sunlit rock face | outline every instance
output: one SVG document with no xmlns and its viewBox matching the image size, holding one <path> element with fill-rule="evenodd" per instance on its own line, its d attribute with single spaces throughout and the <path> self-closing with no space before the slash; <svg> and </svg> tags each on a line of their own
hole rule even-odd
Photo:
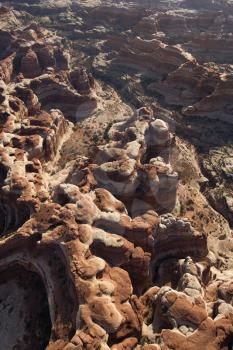
<svg viewBox="0 0 233 350">
<path fill-rule="evenodd" d="M 129 73 L 136 72 L 142 72 L 145 77 L 149 79 L 164 79 L 168 73 L 173 71 L 186 62 L 191 62 L 196 59 L 179 45 L 168 45 L 157 39 L 145 39 L 138 36 L 138 37 L 128 40 L 123 37 L 116 38 L 114 37 L 106 41 L 103 46 L 103 50 L 108 51 L 111 47 L 114 51 L 114 57 L 111 52 L 103 53 L 102 52 L 94 59 L 93 66 L 97 73 L 107 75 L 112 70 L 118 72 L 124 70 L 129 71 Z"/>
<path fill-rule="evenodd" d="M 232 348 L 233 331 L 232 282 L 233 252 L 232 225 L 232 75 L 232 4 L 228 1 L 117 1 L 92 0 L 84 1 L 26 1 L 11 1 L 0 7 L 0 321 L 1 349 L 15 350 L 228 350 Z"/>
<path fill-rule="evenodd" d="M 145 207 L 161 211 L 170 211 L 175 206 L 176 200 L 176 191 L 178 183 L 178 176 L 173 170 L 169 162 L 169 153 L 173 143 L 174 139 L 167 124 L 163 121 L 150 114 L 146 109 L 142 108 L 136 112 L 127 122 L 118 123 L 113 125 L 109 132 L 109 136 L 110 142 L 104 146 L 99 148 L 96 159 L 97 163 L 94 169 L 94 177 L 97 184 L 101 185 L 118 197 L 129 203 L 131 214 L 135 215 L 133 207 L 133 201 L 139 200 Z"/>
<path fill-rule="evenodd" d="M 76 120 L 84 117 L 91 113 L 97 107 L 97 103 L 93 93 L 94 87 L 94 82 L 91 74 L 86 72 L 84 68 L 78 67 L 74 67 L 71 71 L 70 62 L 70 55 L 67 49 L 61 43 L 61 38 L 50 32 L 43 31 L 37 24 L 33 23 L 30 26 L 16 31 L 2 31 L 0 35 L 2 35 L 2 59 L 0 63 L 0 77 L 8 84 L 12 79 L 15 84 L 15 89 L 29 88 L 35 93 L 43 108 L 49 110 L 59 108 L 70 118 Z"/>
</svg>

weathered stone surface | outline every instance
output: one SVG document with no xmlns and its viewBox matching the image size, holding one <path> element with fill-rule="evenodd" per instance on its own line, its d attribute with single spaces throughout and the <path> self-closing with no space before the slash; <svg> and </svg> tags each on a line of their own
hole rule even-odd
<svg viewBox="0 0 233 350">
<path fill-rule="evenodd" d="M 165 44 L 161 41 L 156 39 L 147 40 L 137 37 L 136 38 L 126 41 L 123 37 L 120 46 L 117 41 L 115 46 L 113 40 L 111 44 L 113 48 L 119 50 L 118 55 L 111 60 L 109 56 L 103 57 L 101 53 L 94 61 L 94 67 L 97 71 L 105 69 L 114 70 L 123 67 L 140 72 L 142 72 L 148 77 L 158 77 L 162 78 L 186 62 L 193 61 L 194 57 L 184 50 L 179 46 L 170 46 Z M 108 41 L 105 45 L 109 46 Z M 103 59 L 106 61 L 104 66 Z"/>
<path fill-rule="evenodd" d="M 233 324 L 232 250 L 232 130 L 232 4 L 228 1 L 149 1 L 118 2 L 100 0 L 76 1 L 10 1 L 12 8 L 0 6 L 0 291 L 1 343 L 5 350 L 197 350 L 226 350 L 232 348 Z M 41 23 L 49 29 L 44 29 L 35 23 Z"/>
<path fill-rule="evenodd" d="M 223 74 L 219 82 L 216 86 L 213 92 L 196 103 L 183 109 L 184 116 L 202 116 L 207 117 L 211 119 L 218 119 L 222 121 L 227 123 L 232 124 L 232 104 L 230 99 L 233 83 L 233 79 L 232 74 Z"/>
<path fill-rule="evenodd" d="M 189 62 L 182 65 L 176 70 L 175 70 L 169 74 L 164 81 L 150 84 L 147 88 L 151 91 L 156 91 L 164 96 L 166 103 L 173 105 L 184 106 L 188 106 L 200 100 L 214 91 L 216 84 L 218 84 L 220 79 L 220 75 L 217 66 L 200 65 L 193 61 L 194 62 Z"/>
<path fill-rule="evenodd" d="M 133 215 L 137 215 L 137 211 L 144 211 L 143 207 L 150 209 L 154 208 L 158 211 L 169 211 L 175 206 L 176 198 L 176 190 L 178 182 L 178 177 L 169 163 L 169 149 L 174 141 L 172 136 L 166 123 L 149 114 L 147 110 L 142 108 L 133 115 L 129 121 L 113 125 L 109 132 L 109 136 L 110 142 L 102 147 L 100 147 L 96 157 L 97 165 L 94 170 L 94 177 L 97 183 L 107 189 L 115 195 L 129 202 L 130 210 Z M 133 201 L 129 199 L 133 197 Z"/>
</svg>

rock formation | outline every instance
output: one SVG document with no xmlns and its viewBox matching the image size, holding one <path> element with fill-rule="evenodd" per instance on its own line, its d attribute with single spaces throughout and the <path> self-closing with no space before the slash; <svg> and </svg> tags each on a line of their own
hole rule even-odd
<svg viewBox="0 0 233 350">
<path fill-rule="evenodd" d="M 118 197 L 130 202 L 131 209 L 130 210 L 133 215 L 134 210 L 139 210 L 141 205 L 137 204 L 135 209 L 133 207 L 132 198 L 134 202 L 138 201 L 147 206 L 157 210 L 158 212 L 171 210 L 175 206 L 176 198 L 176 191 L 178 183 L 178 176 L 173 170 L 169 163 L 169 149 L 172 145 L 174 141 L 173 137 L 169 132 L 168 125 L 163 121 L 149 114 L 147 110 L 142 108 L 135 113 L 128 121 L 114 124 L 109 131 L 109 138 L 110 142 L 104 146 L 100 146 L 96 155 L 97 166 L 95 166 L 93 174 L 97 184 L 105 188 Z"/>
<path fill-rule="evenodd" d="M 200 65 L 193 61 L 183 64 L 177 69 L 172 72 L 167 76 L 165 80 L 157 82 L 152 83 L 148 86 L 148 90 L 152 92 L 156 92 L 164 96 L 165 101 L 167 104 L 174 105 L 183 106 L 187 107 L 201 100 L 205 97 L 211 94 L 214 90 L 216 86 L 220 81 L 220 76 L 219 71 L 217 66 Z"/>
<path fill-rule="evenodd" d="M 37 97 L 42 105 L 42 107 L 48 111 L 52 108 L 56 109 L 61 109 L 70 119 L 75 120 L 82 118 L 91 113 L 98 106 L 93 92 L 94 86 L 92 75 L 86 73 L 84 68 L 75 68 L 72 72 L 69 66 L 70 56 L 69 52 L 61 45 L 61 38 L 47 31 L 43 31 L 34 23 L 22 30 L 20 29 L 14 32 L 6 33 L 10 37 L 6 39 L 6 43 L 3 47 L 3 56 L 0 62 L 0 71 L 1 77 L 7 84 L 10 83 L 11 90 L 18 90 L 24 88 L 28 88 L 35 92 Z M 18 84 L 15 84 L 16 77 Z M 64 103 L 68 104 L 65 107 Z"/>
<path fill-rule="evenodd" d="M 111 60 L 108 55 L 104 59 L 106 62 L 106 66 L 102 67 L 103 57 L 103 54 L 96 58 L 94 62 L 94 68 L 98 71 L 104 69 L 115 70 L 119 67 L 126 67 L 130 69 L 128 70 L 143 71 L 144 76 L 162 78 L 180 66 L 182 64 L 194 60 L 194 59 L 190 53 L 184 51 L 179 45 L 175 46 L 167 45 L 157 39 L 147 40 L 137 37 L 128 41 L 123 37 L 121 42 L 115 42 L 111 39 L 110 43 L 106 41 L 106 46 L 112 45 L 114 49 L 119 50 L 119 54 Z"/>
<path fill-rule="evenodd" d="M 192 106 L 186 107 L 183 111 L 184 115 L 190 116 L 191 115 L 195 115 L 204 116 L 210 118 L 219 119 L 224 122 L 232 124 L 232 104 L 230 100 L 232 86 L 233 78 L 231 74 L 223 74 L 220 80 L 216 86 L 213 92 L 196 103 Z"/>
<path fill-rule="evenodd" d="M 203 168 L 207 175 L 211 180 L 214 185 L 206 187 L 206 194 L 213 206 L 218 211 L 225 217 L 226 217 L 232 226 L 233 214 L 232 191 L 232 159 L 231 154 L 233 148 L 225 146 L 226 147 L 211 151 L 209 157 L 203 157 Z"/>
<path fill-rule="evenodd" d="M 197 4 L 189 0 L 171 1 L 62 1 L 11 1 L 0 8 L 0 292 L 1 346 L 8 350 L 227 350 L 233 347 L 233 285 L 231 272 L 233 267 L 232 136 L 232 100 L 231 32 L 233 8 L 230 2 L 206 0 Z"/>
</svg>

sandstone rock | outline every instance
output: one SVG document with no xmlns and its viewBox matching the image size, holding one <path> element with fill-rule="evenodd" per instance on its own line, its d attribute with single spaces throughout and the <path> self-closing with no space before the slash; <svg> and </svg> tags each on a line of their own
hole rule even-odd
<svg viewBox="0 0 233 350">
<path fill-rule="evenodd" d="M 155 234 L 155 260 L 157 260 L 184 254 L 183 257 L 192 256 L 201 258 L 206 256 L 208 250 L 207 245 L 207 241 L 205 235 L 195 231 L 192 227 L 188 220 L 184 220 L 175 218 L 170 214 L 166 214 L 161 217 L 161 222 Z"/>
<path fill-rule="evenodd" d="M 205 65 L 200 65 L 193 61 L 181 65 L 179 68 L 168 74 L 168 75 L 164 81 L 153 83 L 148 86 L 148 90 L 157 92 L 164 96 L 166 103 L 173 105 L 184 106 L 188 106 L 202 99 L 210 94 L 214 91 L 215 87 L 219 82 L 220 78 L 217 66 Z"/>
<path fill-rule="evenodd" d="M 30 49 L 25 55 L 21 60 L 20 72 L 22 72 L 25 77 L 28 78 L 32 78 L 37 76 L 40 74 L 40 70 L 38 58 L 36 54 L 33 50 Z"/>
<path fill-rule="evenodd" d="M 228 1 L 222 2 L 158 1 L 111 2 L 95 1 L 28 1 L 24 3 L 10 2 L 16 10 L 0 7 L 0 269 L 0 306 L 2 346 L 7 349 L 88 350 L 197 350 L 223 350 L 232 348 L 233 321 L 232 290 L 233 242 L 230 228 L 232 208 L 231 191 L 232 170 L 231 153 L 231 97 L 232 83 L 231 50 L 232 7 Z M 45 30 L 35 23 L 24 27 L 32 17 L 55 31 Z M 138 108 L 131 114 L 117 93 L 132 106 Z M 91 67 L 100 80 L 96 81 L 85 67 Z M 225 219 L 212 208 L 225 215 Z"/>
<path fill-rule="evenodd" d="M 96 109 L 97 105 L 96 98 L 88 96 L 83 96 L 76 92 L 71 86 L 67 86 L 67 84 L 63 81 L 62 76 L 46 74 L 39 77 L 31 81 L 30 87 L 38 97 L 40 102 L 46 110 L 53 108 L 59 109 L 69 118 L 74 121 L 87 117 L 89 115 Z"/>
<path fill-rule="evenodd" d="M 179 46 L 170 46 L 165 44 L 159 40 L 155 39 L 147 40 L 137 37 L 126 42 L 123 38 L 121 47 L 117 56 L 110 60 L 107 55 L 105 59 L 107 65 L 103 66 L 103 56 L 100 54 L 95 60 L 93 64 L 96 71 L 103 69 L 105 70 L 110 69 L 115 70 L 123 67 L 143 73 L 147 77 L 164 78 L 169 73 L 173 71 L 186 62 L 191 62 L 195 60 L 193 56 L 184 50 Z"/>
<path fill-rule="evenodd" d="M 206 190 L 206 194 L 213 206 L 218 211 L 231 223 L 233 219 L 233 210 L 231 198 L 231 194 L 232 188 L 231 184 L 232 174 L 232 160 L 230 156 L 232 151 L 231 146 L 226 146 L 217 150 L 211 150 L 208 157 L 204 157 L 202 163 L 206 173 L 210 180 L 216 185 L 212 189 L 207 183 Z"/>
<path fill-rule="evenodd" d="M 71 83 L 77 91 L 81 94 L 87 94 L 91 93 L 91 90 L 94 86 L 94 80 L 91 75 L 88 75 L 88 74 L 85 70 L 81 68 L 82 69 L 78 69 L 71 71 L 70 75 L 70 79 Z"/>
<path fill-rule="evenodd" d="M 185 108 L 183 110 L 184 115 L 189 116 L 202 116 L 207 117 L 211 119 L 219 119 L 224 122 L 232 124 L 232 119 L 231 115 L 232 107 L 231 103 L 229 99 L 231 88 L 232 90 L 233 79 L 231 74 L 227 75 L 228 74 L 223 74 L 219 82 L 216 86 L 214 91 L 210 95 L 205 97 L 193 105 Z"/>
<path fill-rule="evenodd" d="M 176 190 L 178 182 L 178 176 L 173 171 L 169 163 L 169 149 L 171 145 L 172 139 L 168 126 L 165 122 L 146 114 L 143 109 L 136 112 L 136 113 L 131 119 L 125 123 L 116 123 L 109 131 L 110 143 L 100 148 L 97 157 L 97 163 L 101 163 L 94 170 L 94 176 L 97 183 L 124 200 L 128 200 L 134 193 L 134 203 L 130 202 L 131 210 L 138 210 L 138 214 L 144 207 L 148 209 L 155 208 L 159 211 L 163 211 L 170 210 L 175 205 L 176 197 Z M 137 204 L 138 209 L 133 209 L 134 204 L 138 198 L 141 202 L 142 208 Z M 168 163 L 162 158 L 152 158 L 160 154 L 166 158 Z M 143 164 L 144 159 L 150 164 Z M 136 211 L 133 215 L 137 215 Z"/>
</svg>

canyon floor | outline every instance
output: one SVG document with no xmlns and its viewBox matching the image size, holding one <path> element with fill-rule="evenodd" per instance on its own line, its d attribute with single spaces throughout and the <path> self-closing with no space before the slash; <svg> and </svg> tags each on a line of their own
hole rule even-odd
<svg viewBox="0 0 233 350">
<path fill-rule="evenodd" d="M 233 350 L 233 58 L 233 0 L 182 0 L 94 1 L 16 0 L 0 2 L 0 300 L 0 350 Z"/>
</svg>

